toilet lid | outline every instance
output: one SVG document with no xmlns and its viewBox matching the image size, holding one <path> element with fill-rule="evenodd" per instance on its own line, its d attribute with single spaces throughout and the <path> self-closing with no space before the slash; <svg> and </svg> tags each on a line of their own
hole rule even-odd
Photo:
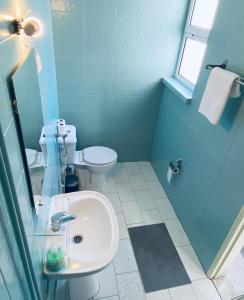
<svg viewBox="0 0 244 300">
<path fill-rule="evenodd" d="M 113 150 L 109 148 L 105 147 L 97 146 L 92 146 L 94 147 L 89 147 L 84 149 L 83 152 L 84 157 L 83 157 L 86 162 L 93 164 L 108 164 L 114 162 L 116 159 L 117 161 L 117 153 Z"/>
</svg>

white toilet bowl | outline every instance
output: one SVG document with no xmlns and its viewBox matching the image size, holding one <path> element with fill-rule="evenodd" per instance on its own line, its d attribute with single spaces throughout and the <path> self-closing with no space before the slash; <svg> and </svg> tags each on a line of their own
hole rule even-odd
<svg viewBox="0 0 244 300">
<path fill-rule="evenodd" d="M 117 161 L 117 153 L 112 149 L 105 147 L 97 146 L 89 147 L 84 149 L 80 151 L 75 151 L 75 159 L 74 164 L 76 168 L 76 174 L 79 178 L 82 189 L 90 189 L 100 191 L 101 186 L 108 184 L 108 179 L 106 175 L 113 167 Z"/>
<path fill-rule="evenodd" d="M 82 167 L 86 167 L 89 172 L 93 175 L 104 175 L 110 170 L 111 170 L 116 163 L 117 161 L 117 153 L 112 149 L 106 147 L 98 146 L 92 146 L 94 147 L 89 147 L 84 149 L 80 151 L 76 151 L 74 164 L 77 168 Z"/>
</svg>

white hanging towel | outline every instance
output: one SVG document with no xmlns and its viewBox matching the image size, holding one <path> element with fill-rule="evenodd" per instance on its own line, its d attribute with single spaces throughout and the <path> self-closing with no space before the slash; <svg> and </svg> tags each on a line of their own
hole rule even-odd
<svg viewBox="0 0 244 300">
<path fill-rule="evenodd" d="M 210 123 L 216 125 L 221 117 L 228 99 L 230 97 L 236 98 L 240 96 L 240 84 L 236 84 L 234 81 L 237 79 L 240 79 L 240 76 L 236 74 L 218 67 L 215 67 L 211 72 L 200 104 L 199 111 L 202 114 L 208 119 Z"/>
</svg>

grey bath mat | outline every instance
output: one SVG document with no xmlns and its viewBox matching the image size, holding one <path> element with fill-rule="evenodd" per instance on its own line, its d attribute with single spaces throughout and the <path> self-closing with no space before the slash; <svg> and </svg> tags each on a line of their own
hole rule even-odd
<svg viewBox="0 0 244 300">
<path fill-rule="evenodd" d="M 145 290 L 147 293 L 163 289 L 166 289 L 191 283 L 174 245 L 166 228 L 165 224 L 152 225 L 130 228 L 129 227 L 129 232 L 134 252 Z"/>
</svg>

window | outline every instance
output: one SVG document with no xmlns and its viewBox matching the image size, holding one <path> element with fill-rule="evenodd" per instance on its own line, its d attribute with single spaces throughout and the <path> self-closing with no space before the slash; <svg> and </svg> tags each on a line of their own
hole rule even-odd
<svg viewBox="0 0 244 300">
<path fill-rule="evenodd" d="M 187 85 L 192 88 L 194 87 L 197 82 L 201 67 L 204 57 L 207 45 L 207 42 L 210 31 L 212 28 L 219 0 L 192 0 L 190 6 L 181 49 L 180 56 L 177 68 L 176 77 L 182 81 Z"/>
</svg>

